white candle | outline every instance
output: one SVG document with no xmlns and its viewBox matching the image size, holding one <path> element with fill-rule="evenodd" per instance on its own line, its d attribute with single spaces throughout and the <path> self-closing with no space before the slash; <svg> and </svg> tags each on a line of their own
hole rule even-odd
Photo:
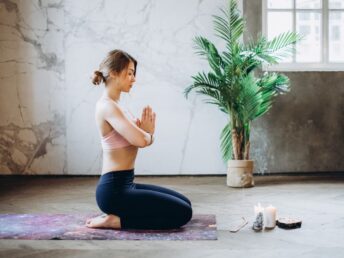
<svg viewBox="0 0 344 258">
<path fill-rule="evenodd" d="M 271 205 L 264 209 L 264 226 L 267 228 L 274 228 L 276 225 L 276 208 Z"/>
</svg>

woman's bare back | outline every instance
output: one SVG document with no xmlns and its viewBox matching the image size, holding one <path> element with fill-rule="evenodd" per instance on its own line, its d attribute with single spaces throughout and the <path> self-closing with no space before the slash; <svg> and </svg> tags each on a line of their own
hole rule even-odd
<svg viewBox="0 0 344 258">
<path fill-rule="evenodd" d="M 131 145 L 126 147 L 116 149 L 108 150 L 103 150 L 102 174 L 104 174 L 111 171 L 115 171 L 133 169 L 135 166 L 135 162 L 138 150 L 138 146 Z M 100 136 L 104 136 L 111 132 L 113 128 L 105 119 L 103 114 L 109 103 L 102 98 L 97 101 L 95 116 L 96 122 Z"/>
</svg>

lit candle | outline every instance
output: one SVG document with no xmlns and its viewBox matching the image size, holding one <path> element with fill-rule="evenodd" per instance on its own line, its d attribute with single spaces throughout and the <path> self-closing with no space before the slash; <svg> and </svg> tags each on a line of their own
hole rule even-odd
<svg viewBox="0 0 344 258">
<path fill-rule="evenodd" d="M 255 218 L 255 220 L 253 224 L 252 229 L 256 231 L 261 231 L 263 229 L 264 219 L 264 209 L 261 205 L 259 202 L 257 206 L 254 206 Z"/>
<path fill-rule="evenodd" d="M 274 228 L 276 225 L 276 208 L 271 205 L 264 209 L 264 224 L 265 228 Z"/>
<path fill-rule="evenodd" d="M 257 216 L 261 211 L 263 213 L 264 212 L 264 208 L 262 207 L 260 203 L 259 202 L 257 206 L 254 206 L 254 208 L 255 216 Z"/>
</svg>

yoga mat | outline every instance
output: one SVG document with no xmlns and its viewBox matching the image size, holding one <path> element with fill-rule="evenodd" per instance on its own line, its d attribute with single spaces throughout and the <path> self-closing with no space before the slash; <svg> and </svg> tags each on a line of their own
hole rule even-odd
<svg viewBox="0 0 344 258">
<path fill-rule="evenodd" d="M 142 230 L 122 229 L 118 230 L 114 229 L 101 229 L 89 228 L 85 226 L 85 220 L 102 214 L 84 214 L 52 214 L 42 213 L 40 214 L 0 214 L 0 239 L 18 239 L 41 240 L 217 240 L 216 223 L 215 215 L 209 214 L 195 214 L 187 224 L 179 228 L 170 230 Z"/>
</svg>

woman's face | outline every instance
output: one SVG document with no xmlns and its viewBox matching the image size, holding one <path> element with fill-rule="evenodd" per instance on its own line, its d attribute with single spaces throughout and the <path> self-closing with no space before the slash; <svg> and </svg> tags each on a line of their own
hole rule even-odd
<svg viewBox="0 0 344 258">
<path fill-rule="evenodd" d="M 116 79 L 117 85 L 121 91 L 125 92 L 129 92 L 133 85 L 136 80 L 135 77 L 134 73 L 135 71 L 135 67 L 133 62 L 130 62 L 127 69 L 125 69 L 118 75 Z"/>
</svg>

